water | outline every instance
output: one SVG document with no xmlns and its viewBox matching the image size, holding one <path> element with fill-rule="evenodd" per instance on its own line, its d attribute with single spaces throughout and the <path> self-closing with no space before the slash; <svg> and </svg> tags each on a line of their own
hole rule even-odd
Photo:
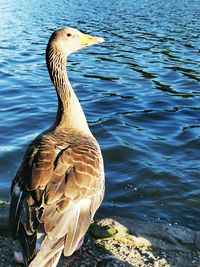
<svg viewBox="0 0 200 267">
<path fill-rule="evenodd" d="M 70 56 L 68 66 L 69 77 L 85 111 L 92 131 L 101 145 L 105 161 L 106 175 L 106 194 L 104 202 L 99 212 L 103 215 L 119 215 L 154 221 L 162 221 L 183 225 L 200 230 L 200 202 L 199 198 L 200 148 L 200 48 L 200 1 L 147 0 L 87 1 L 60 0 L 54 1 L 1 0 L 0 7 L 1 12 L 0 29 L 0 87 L 1 93 L 0 110 L 1 114 L 0 129 L 0 198 L 8 201 L 10 182 L 29 142 L 52 123 L 56 110 L 56 95 L 47 73 L 44 54 L 47 41 L 53 30 L 67 25 L 76 27 L 85 32 L 105 38 L 106 42 L 98 46 L 85 49 Z"/>
</svg>

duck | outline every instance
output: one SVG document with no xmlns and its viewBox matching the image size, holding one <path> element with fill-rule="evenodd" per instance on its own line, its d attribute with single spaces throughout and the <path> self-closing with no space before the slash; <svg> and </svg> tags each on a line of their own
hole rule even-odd
<svg viewBox="0 0 200 267">
<path fill-rule="evenodd" d="M 21 251 L 15 251 L 14 256 L 16 261 L 30 267 L 52 267 L 57 265 L 62 254 L 67 257 L 71 256 L 82 244 L 86 233 L 96 212 L 103 200 L 105 188 L 105 184 L 104 163 L 100 147 L 89 127 L 84 113 L 80 103 L 69 81 L 66 69 L 67 59 L 70 54 L 88 46 L 102 43 L 104 39 L 100 37 L 96 37 L 83 33 L 76 29 L 69 27 L 65 27 L 52 33 L 46 48 L 46 63 L 50 78 L 56 90 L 58 103 L 57 113 L 54 121 L 50 127 L 34 139 L 28 147 L 11 185 L 11 193 L 9 215 L 9 220 L 10 230 L 12 238 L 19 241 Z"/>
</svg>

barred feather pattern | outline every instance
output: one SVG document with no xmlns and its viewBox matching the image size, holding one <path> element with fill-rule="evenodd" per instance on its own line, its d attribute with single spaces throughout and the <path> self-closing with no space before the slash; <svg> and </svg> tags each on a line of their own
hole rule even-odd
<svg viewBox="0 0 200 267">
<path fill-rule="evenodd" d="M 37 266 L 36 260 L 42 261 L 41 257 L 47 259 L 52 255 L 52 250 L 55 254 L 60 255 L 58 248 L 64 250 L 65 256 L 70 256 L 74 251 L 85 234 L 96 211 L 101 203 L 104 193 L 104 181 L 103 162 L 99 146 L 94 138 L 83 133 L 69 128 L 67 132 L 53 132 L 42 135 L 33 142 L 29 147 L 15 178 L 20 186 L 21 191 L 26 192 L 29 214 L 23 214 L 21 222 L 28 235 L 33 234 L 38 231 L 39 226 L 43 226 L 46 237 L 41 246 L 41 251 L 46 251 L 51 254 L 45 256 L 43 252 L 38 254 L 30 266 Z M 53 250 L 55 241 L 60 245 L 57 249 Z M 46 248 L 51 247 L 51 253 Z M 15 179 L 12 183 L 16 183 Z"/>
</svg>

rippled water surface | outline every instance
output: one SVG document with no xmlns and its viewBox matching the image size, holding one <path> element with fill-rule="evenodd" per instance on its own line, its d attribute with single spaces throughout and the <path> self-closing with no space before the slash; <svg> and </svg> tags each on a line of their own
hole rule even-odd
<svg viewBox="0 0 200 267">
<path fill-rule="evenodd" d="M 10 182 L 19 164 L 28 143 L 39 133 L 52 123 L 57 107 L 56 95 L 47 73 L 44 54 L 47 41 L 53 30 L 67 25 L 78 28 L 85 32 L 104 37 L 106 42 L 98 46 L 88 48 L 70 56 L 68 66 L 69 76 L 74 89 L 82 104 L 92 131 L 100 143 L 105 160 L 106 178 L 106 193 L 105 200 L 99 212 L 103 215 L 119 215 L 143 219 L 176 223 L 200 230 L 200 190 L 199 186 L 200 174 L 200 18 L 200 1 L 147 0 L 87 1 L 59 0 L 55 1 L 13 0 L 1 0 L 0 39 L 0 115 L 0 198 L 8 200 Z"/>
</svg>

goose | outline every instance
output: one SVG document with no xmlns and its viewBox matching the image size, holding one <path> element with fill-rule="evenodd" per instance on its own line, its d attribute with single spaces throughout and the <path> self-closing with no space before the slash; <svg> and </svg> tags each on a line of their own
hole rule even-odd
<svg viewBox="0 0 200 267">
<path fill-rule="evenodd" d="M 72 88 L 67 75 L 66 69 L 67 57 L 72 53 L 82 48 L 103 42 L 103 38 L 95 37 L 85 34 L 74 28 L 67 27 L 56 31 L 51 36 L 47 45 L 46 52 L 46 62 L 50 78 L 56 90 L 58 102 L 57 114 L 54 122 L 51 126 L 32 141 L 27 150 L 12 182 L 9 216 L 9 221 L 11 236 L 19 241 L 21 248 L 21 252 L 14 251 L 14 256 L 16 261 L 30 267 L 56 267 L 62 253 L 66 256 L 72 255 L 76 249 L 80 247 L 91 222 L 104 197 L 104 167 L 102 155 L 99 145 L 90 130 L 82 108 L 79 101 Z"/>
</svg>

